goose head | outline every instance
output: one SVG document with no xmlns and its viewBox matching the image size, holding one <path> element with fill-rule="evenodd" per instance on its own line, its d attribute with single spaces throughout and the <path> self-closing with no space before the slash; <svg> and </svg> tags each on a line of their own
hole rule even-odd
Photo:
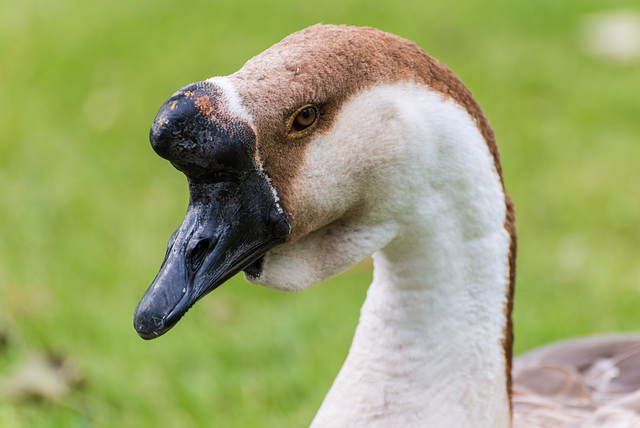
<svg viewBox="0 0 640 428">
<path fill-rule="evenodd" d="M 454 74 L 410 41 L 370 28 L 316 25 L 292 35 L 247 62 L 237 73 L 185 86 L 162 105 L 149 134 L 153 149 L 188 177 L 190 204 L 181 227 L 171 237 L 162 267 L 136 309 L 134 325 L 139 335 L 148 340 L 169 331 L 195 302 L 241 270 L 248 281 L 276 290 L 300 291 L 337 274 L 389 245 L 408 250 L 418 244 L 410 239 L 453 228 L 466 236 L 480 235 L 488 222 L 503 227 L 505 220 L 505 195 L 492 131 L 472 95 Z M 450 134 L 458 134 L 483 143 L 451 150 Z M 416 234 L 415 222 L 428 223 L 427 230 Z M 424 192 L 431 192 L 429 202 L 425 204 Z"/>
</svg>

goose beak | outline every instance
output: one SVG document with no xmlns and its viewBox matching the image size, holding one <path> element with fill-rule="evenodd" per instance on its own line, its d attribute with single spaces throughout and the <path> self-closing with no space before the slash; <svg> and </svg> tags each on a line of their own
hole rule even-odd
<svg viewBox="0 0 640 428">
<path fill-rule="evenodd" d="M 259 183 L 227 184 L 203 185 L 210 195 L 199 202 L 191 202 L 182 224 L 170 239 L 166 255 L 158 274 L 136 308 L 134 322 L 137 333 L 144 339 L 151 339 L 167 333 L 197 301 L 239 272 L 246 269 L 254 276 L 259 275 L 261 257 L 269 250 L 283 242 L 288 232 L 288 226 L 274 201 L 270 191 L 265 192 Z"/>
<path fill-rule="evenodd" d="M 154 339 L 170 330 L 198 300 L 240 271 L 246 270 L 255 276 L 260 274 L 260 259 L 267 251 L 283 242 L 289 232 L 289 225 L 276 201 L 266 176 L 256 168 L 247 138 L 249 131 L 237 133 L 238 125 L 233 133 L 226 133 L 216 122 L 222 118 L 204 117 L 195 106 L 206 96 L 208 104 L 216 102 L 216 95 L 210 88 L 200 87 L 175 95 L 161 108 L 151 133 L 152 146 L 160 155 L 169 159 L 175 166 L 186 174 L 189 181 L 190 203 L 182 224 L 171 237 L 165 257 L 159 272 L 135 309 L 134 328 L 143 339 Z"/>
</svg>

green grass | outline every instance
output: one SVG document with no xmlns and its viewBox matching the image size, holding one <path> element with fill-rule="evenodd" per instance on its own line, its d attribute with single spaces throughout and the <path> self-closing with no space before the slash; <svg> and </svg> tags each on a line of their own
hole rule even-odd
<svg viewBox="0 0 640 428">
<path fill-rule="evenodd" d="M 108 2 L 0 0 L 0 328 L 11 336 L 8 347 L 0 351 L 0 378 L 14 369 L 31 353 L 57 352 L 70 356 L 86 379 L 81 387 L 58 403 L 0 400 L 0 427 L 145 427 L 149 426 L 296 427 L 308 425 L 344 359 L 371 275 L 368 263 L 299 295 L 288 295 L 250 286 L 237 277 L 198 304 L 170 334 L 154 342 L 140 341 L 132 327 L 133 309 L 158 269 L 170 234 L 180 224 L 187 202 L 185 179 L 149 149 L 148 129 L 160 105 L 174 91 L 187 83 L 235 71 L 248 59 L 293 31 L 318 22 L 374 26 L 410 38 L 449 66 L 470 86 L 495 128 L 502 155 L 506 184 L 517 208 L 519 239 L 518 283 L 515 316 L 516 349 L 519 353 L 553 339 L 640 328 L 640 190 L 640 102 L 640 65 L 618 66 L 587 57 L 580 49 L 578 25 L 584 14 L 616 7 L 638 7 L 634 0 L 546 1 L 529 2 L 456 0 L 447 2 L 395 1 L 257 2 L 114 0 Z"/>
</svg>

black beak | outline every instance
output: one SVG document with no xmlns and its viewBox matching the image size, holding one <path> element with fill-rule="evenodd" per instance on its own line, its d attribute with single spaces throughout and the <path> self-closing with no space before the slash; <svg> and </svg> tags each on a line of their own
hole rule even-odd
<svg viewBox="0 0 640 428">
<path fill-rule="evenodd" d="M 151 130 L 151 142 L 154 149 L 187 175 L 189 181 L 190 203 L 182 225 L 171 237 L 165 258 L 158 274 L 136 308 L 134 320 L 135 329 L 142 338 L 151 339 L 160 336 L 173 327 L 195 302 L 237 273 L 246 269 L 253 275 L 259 275 L 261 258 L 267 251 L 283 242 L 289 232 L 289 226 L 275 198 L 266 176 L 256 167 L 254 159 L 255 136 L 247 123 L 224 113 L 224 100 L 213 84 L 199 83 L 185 88 L 177 93 L 163 105 Z"/>
</svg>

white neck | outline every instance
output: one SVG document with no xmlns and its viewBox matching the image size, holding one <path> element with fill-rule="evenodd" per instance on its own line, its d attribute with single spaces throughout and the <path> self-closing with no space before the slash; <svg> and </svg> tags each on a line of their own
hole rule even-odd
<svg viewBox="0 0 640 428">
<path fill-rule="evenodd" d="M 508 364 L 504 344 L 507 321 L 506 309 L 509 278 L 509 236 L 505 228 L 505 195 L 491 157 L 481 136 L 463 131 L 462 139 L 445 140 L 438 149 L 438 160 L 430 153 L 431 165 L 414 172 L 425 176 L 416 180 L 421 186 L 409 189 L 407 200 L 417 201 L 403 211 L 398 236 L 374 255 L 374 278 L 361 312 L 360 321 L 347 359 L 313 422 L 312 427 L 410 427 L 414 426 L 494 428 L 511 426 L 507 371 Z M 454 142 L 457 150 L 447 150 Z"/>
<path fill-rule="evenodd" d="M 375 274 L 362 310 L 360 321 L 347 359 L 316 417 L 313 427 L 400 427 L 423 426 L 446 427 L 510 427 L 510 411 L 507 393 L 506 362 L 502 340 L 506 323 L 504 310 L 506 283 L 501 293 L 485 283 L 498 277 L 504 278 L 505 266 L 492 260 L 497 255 L 482 243 L 478 243 L 453 266 L 425 267 L 425 261 L 383 251 L 374 254 Z M 437 264 L 440 260 L 428 260 L 427 264 Z"/>
</svg>

